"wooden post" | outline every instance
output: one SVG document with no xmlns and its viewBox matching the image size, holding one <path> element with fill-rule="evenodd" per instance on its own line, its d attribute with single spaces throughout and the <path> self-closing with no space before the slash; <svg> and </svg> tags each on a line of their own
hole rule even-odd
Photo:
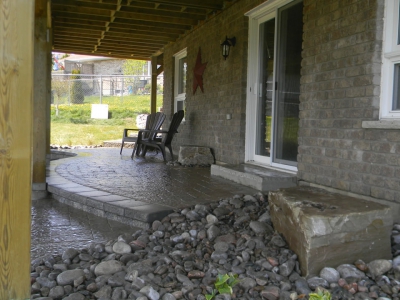
<svg viewBox="0 0 400 300">
<path fill-rule="evenodd" d="M 48 20 L 47 16 L 48 10 L 47 0 L 35 0 L 35 7 L 34 44 L 34 89 L 33 112 L 33 135 L 32 180 L 32 199 L 34 200 L 47 197 L 46 174 L 46 153 L 47 155 L 50 142 L 49 139 L 50 135 L 48 122 L 50 119 L 51 81 L 51 68 L 52 64 L 51 59 L 50 28 L 48 28 Z"/>
<path fill-rule="evenodd" d="M 156 106 L 157 106 L 157 61 L 157 56 L 152 56 L 151 59 L 151 65 L 152 69 L 151 76 L 151 113 L 155 113 L 157 110 Z"/>
<path fill-rule="evenodd" d="M 26 0 L 0 0 L 0 39 L 1 43 L 0 52 L 0 187 L 0 300 L 19 299 L 30 299 L 30 259 L 31 189 L 31 159 L 32 137 L 33 65 L 33 53 L 34 1 Z"/>
</svg>

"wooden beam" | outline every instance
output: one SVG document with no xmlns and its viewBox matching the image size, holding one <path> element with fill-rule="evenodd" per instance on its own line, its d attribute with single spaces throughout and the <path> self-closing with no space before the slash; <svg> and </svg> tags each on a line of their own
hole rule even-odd
<svg viewBox="0 0 400 300">
<path fill-rule="evenodd" d="M 128 49 L 132 49 L 132 52 L 142 51 L 143 52 L 154 52 L 160 49 L 159 48 L 159 47 L 137 46 L 139 45 L 119 45 L 107 43 L 103 43 L 99 46 L 97 46 L 99 50 L 100 49 L 106 49 L 110 51 L 114 50 L 112 49 L 123 51 Z"/>
<path fill-rule="evenodd" d="M 0 300 L 16 299 L 30 299 L 30 246 L 31 202 L 32 120 L 33 85 L 33 40 L 35 1 L 17 0 L 0 0 L 0 76 L 1 80 L 0 86 L 0 232 Z M 39 7 L 36 11 L 43 12 L 43 7 Z"/>
<path fill-rule="evenodd" d="M 199 24 L 197 19 L 188 19 L 176 17 L 172 14 L 169 16 L 150 14 L 146 14 L 134 12 L 123 12 L 121 11 L 116 13 L 116 17 L 121 18 L 131 19 L 138 20 L 149 21 L 163 23 L 167 23 L 183 25 L 192 26 Z"/>
<path fill-rule="evenodd" d="M 151 27 L 155 29 L 164 29 L 162 28 L 169 29 L 174 29 L 180 31 L 184 31 L 192 29 L 192 25 L 184 25 L 180 24 L 164 23 L 155 22 L 144 20 L 139 20 L 129 19 L 117 18 L 114 22 L 113 24 L 118 23 L 115 25 L 120 26 L 131 26 L 135 27 L 136 26 L 146 26 Z"/>
<path fill-rule="evenodd" d="M 152 56 L 151 59 L 152 72 L 151 81 L 151 113 L 155 113 L 157 110 L 157 65 L 157 56 Z"/>
<path fill-rule="evenodd" d="M 136 1 L 128 0 L 122 0 L 122 6 L 128 6 L 133 5 L 141 2 L 146 4 L 148 3 L 164 5 L 184 6 L 185 7 L 199 9 L 204 9 L 219 10 L 223 8 L 225 2 L 232 2 L 233 0 L 191 0 L 134 0 Z M 103 0 L 99 1 L 87 0 L 79 0 L 80 3 L 82 3 L 82 6 L 94 4 L 97 5 L 101 5 L 103 8 L 106 4 L 109 5 L 115 5 L 115 0 Z M 61 3 L 66 0 L 57 0 L 58 3 Z"/>
<path fill-rule="evenodd" d="M 151 59 L 151 55 L 143 55 L 131 53 L 115 51 L 110 54 L 108 52 L 104 51 L 97 51 L 89 49 L 77 49 L 77 48 L 73 46 L 64 45 L 62 46 L 58 46 L 53 48 L 53 51 L 58 52 L 70 53 L 86 55 L 99 56 L 109 57 L 113 58 L 132 59 L 149 61 Z"/>
<path fill-rule="evenodd" d="M 65 27 L 67 28 L 72 27 L 84 29 L 89 30 L 104 30 L 107 22 L 103 21 L 85 20 L 75 18 L 71 19 L 59 17 L 55 18 L 53 22 L 56 27 L 61 27 L 61 28 Z"/>
<path fill-rule="evenodd" d="M 139 2 L 141 1 L 146 2 L 165 4 L 170 5 L 186 6 L 185 7 L 197 8 L 206 9 L 219 10 L 223 8 L 223 0 L 200 0 L 202 1 L 196 0 L 135 0 Z"/>
<path fill-rule="evenodd" d="M 60 5 L 74 7 L 84 8 L 99 9 L 110 10 L 114 10 L 116 7 L 115 0 L 114 3 L 106 3 L 97 1 L 97 2 L 78 1 L 72 0 L 64 1 L 66 0 L 52 0 L 52 4 L 55 5 Z"/>
<path fill-rule="evenodd" d="M 155 9 L 150 9 L 128 6 L 130 7 L 125 7 L 124 12 L 130 12 L 139 13 L 145 15 L 150 15 L 165 16 L 169 17 L 172 16 L 175 18 L 186 19 L 190 19 L 201 20 L 205 19 L 205 15 L 203 14 L 195 14 L 184 12 L 180 10 L 175 11 L 167 10 L 163 10 L 159 8 Z"/>
<path fill-rule="evenodd" d="M 75 19 L 92 21 L 99 22 L 104 22 L 104 24 L 109 21 L 109 16 L 92 15 L 75 12 L 55 11 L 53 8 L 53 18 L 57 19 L 60 18 Z"/>
</svg>

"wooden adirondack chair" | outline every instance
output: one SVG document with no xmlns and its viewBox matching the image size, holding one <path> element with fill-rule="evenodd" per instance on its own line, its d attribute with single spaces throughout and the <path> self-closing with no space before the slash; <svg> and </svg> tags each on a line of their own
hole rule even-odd
<svg viewBox="0 0 400 300">
<path fill-rule="evenodd" d="M 166 157 L 165 148 L 166 146 L 168 148 L 170 153 L 173 161 L 173 152 L 171 143 L 174 136 L 178 132 L 177 130 L 184 116 L 184 111 L 180 110 L 174 114 L 172 119 L 168 130 L 140 130 L 143 132 L 150 132 L 149 138 L 145 138 L 139 133 L 137 143 L 140 148 L 141 152 L 137 152 L 137 156 L 140 153 L 142 157 L 146 154 L 148 147 L 157 148 L 161 151 L 164 161 L 166 161 Z M 161 134 L 164 135 L 160 138 L 157 137 L 157 134 Z"/>
<path fill-rule="evenodd" d="M 150 136 L 150 131 L 152 130 L 159 130 L 161 127 L 163 122 L 164 122 L 166 115 L 160 112 L 156 112 L 158 113 L 153 113 L 149 115 L 148 116 L 146 122 L 145 130 L 149 130 L 149 131 L 144 133 L 144 138 L 149 138 Z M 123 133 L 121 149 L 120 150 L 120 155 L 122 154 L 122 150 L 125 142 L 135 142 L 135 145 L 131 156 L 132 158 L 135 152 L 136 152 L 138 148 L 137 139 L 138 139 L 139 133 L 142 129 L 124 129 Z M 138 136 L 129 136 L 128 133 L 130 131 L 136 131 L 138 132 Z"/>
</svg>

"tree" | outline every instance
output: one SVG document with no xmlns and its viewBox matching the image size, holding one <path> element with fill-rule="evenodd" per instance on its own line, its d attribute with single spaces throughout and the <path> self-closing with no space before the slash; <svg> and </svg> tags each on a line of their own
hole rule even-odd
<svg viewBox="0 0 400 300">
<path fill-rule="evenodd" d="M 84 95 L 82 83 L 81 78 L 79 75 L 72 75 L 71 77 L 72 83 L 70 95 L 71 95 L 71 103 L 74 104 L 83 104 L 84 100 Z M 72 70 L 72 74 L 80 74 L 80 70 Z"/>
<path fill-rule="evenodd" d="M 123 74 L 126 75 L 144 75 L 146 72 L 147 74 L 147 61 L 138 60 L 126 59 L 122 66 Z"/>
<path fill-rule="evenodd" d="M 142 75 L 147 74 L 147 70 L 148 66 L 147 61 L 138 60 L 126 59 L 122 66 L 123 74 L 126 75 L 133 75 L 138 77 L 124 79 L 126 80 L 125 81 L 125 86 L 131 86 L 130 90 L 134 93 L 136 94 L 139 88 L 142 88 L 139 75 Z"/>
<path fill-rule="evenodd" d="M 63 96 L 66 96 L 68 92 L 68 82 L 64 80 L 63 81 L 63 77 L 58 77 L 52 78 L 51 88 L 52 86 L 52 101 L 55 94 L 57 97 L 57 101 L 55 102 L 56 108 L 56 115 L 58 116 L 59 113 L 58 106 L 60 104 L 62 95 Z"/>
</svg>

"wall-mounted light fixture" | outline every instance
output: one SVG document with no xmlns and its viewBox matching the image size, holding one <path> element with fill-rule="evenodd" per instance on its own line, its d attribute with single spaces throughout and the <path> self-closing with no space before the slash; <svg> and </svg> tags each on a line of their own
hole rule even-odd
<svg viewBox="0 0 400 300">
<path fill-rule="evenodd" d="M 229 56 L 230 48 L 231 46 L 235 46 L 236 42 L 236 37 L 228 38 L 226 35 L 226 38 L 224 42 L 221 45 L 222 56 L 223 56 L 225 60 Z"/>
</svg>

